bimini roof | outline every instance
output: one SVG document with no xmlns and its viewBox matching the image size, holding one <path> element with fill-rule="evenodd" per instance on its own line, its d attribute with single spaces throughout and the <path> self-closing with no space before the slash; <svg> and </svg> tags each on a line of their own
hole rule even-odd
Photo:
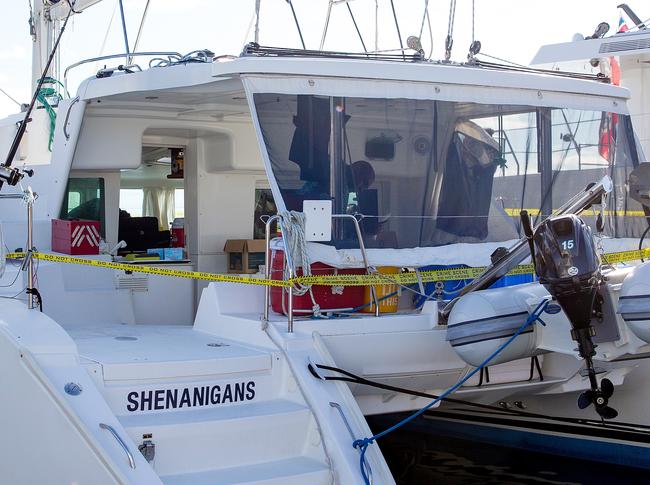
<svg viewBox="0 0 650 485">
<path fill-rule="evenodd" d="M 626 102 L 630 95 L 626 89 L 600 82 L 540 73 L 431 62 L 397 62 L 369 59 L 249 56 L 223 61 L 162 67 L 100 79 L 92 78 L 83 82 L 78 91 L 80 98 L 88 100 L 108 97 L 141 99 L 151 106 L 164 102 L 177 104 L 184 93 L 195 97 L 183 101 L 188 104 L 205 103 L 209 94 L 221 91 L 271 92 L 281 94 L 311 94 L 346 97 L 423 99 L 516 105 L 586 109 L 627 113 Z M 150 96 L 146 93 L 165 92 L 170 96 Z"/>
<path fill-rule="evenodd" d="M 215 77 L 226 78 L 239 77 L 244 79 L 247 89 L 253 92 L 272 92 L 280 94 L 310 94 L 349 97 L 431 99 L 484 103 L 492 103 L 602 110 L 625 113 L 629 90 L 602 82 L 540 73 L 452 64 L 425 62 L 398 62 L 336 58 L 264 57 L 251 56 L 212 64 L 212 72 Z"/>
</svg>

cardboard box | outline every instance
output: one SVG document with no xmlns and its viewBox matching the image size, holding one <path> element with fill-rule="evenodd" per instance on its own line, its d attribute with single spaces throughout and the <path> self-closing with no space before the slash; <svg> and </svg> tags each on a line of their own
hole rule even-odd
<svg viewBox="0 0 650 485">
<path fill-rule="evenodd" d="M 52 219 L 52 251 L 73 255 L 95 255 L 99 254 L 100 231 L 100 222 L 88 220 L 70 220 Z"/>
<path fill-rule="evenodd" d="M 228 264 L 228 273 L 245 274 L 253 274 L 258 272 L 260 266 L 265 264 L 265 240 L 245 239 L 232 239 L 226 241 L 224 248 L 224 252 L 226 252 Z"/>
</svg>

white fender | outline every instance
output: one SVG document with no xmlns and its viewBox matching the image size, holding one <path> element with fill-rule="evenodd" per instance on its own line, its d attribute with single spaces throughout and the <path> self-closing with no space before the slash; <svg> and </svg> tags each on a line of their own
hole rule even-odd
<svg viewBox="0 0 650 485">
<path fill-rule="evenodd" d="M 529 316 L 529 303 L 531 299 L 538 300 L 548 295 L 544 287 L 537 283 L 485 290 L 468 294 L 459 299 L 451 312 L 448 323 L 447 339 L 460 358 L 471 365 L 478 366 L 514 334 Z M 537 353 L 537 326 L 533 325 L 526 329 L 506 348 L 489 363 L 492 365 L 532 356 Z"/>
<path fill-rule="evenodd" d="M 640 339 L 650 344 L 650 262 L 646 262 L 636 267 L 627 275 L 622 284 L 619 296 L 619 307 L 618 311 L 632 332 Z"/>
</svg>

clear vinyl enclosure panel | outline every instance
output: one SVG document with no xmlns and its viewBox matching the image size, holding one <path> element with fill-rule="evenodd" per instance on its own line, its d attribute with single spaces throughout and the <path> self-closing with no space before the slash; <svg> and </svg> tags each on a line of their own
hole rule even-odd
<svg viewBox="0 0 650 485">
<path fill-rule="evenodd" d="M 600 180 L 605 174 L 613 178 L 615 189 L 608 201 L 606 234 L 617 237 L 638 237 L 647 225 L 641 206 L 627 197 L 625 186 L 628 174 L 638 163 L 630 120 L 627 116 L 603 112 L 445 101 L 338 97 L 256 93 L 253 98 L 274 181 L 281 196 L 279 208 L 301 211 L 303 199 L 332 199 L 334 213 L 361 214 L 364 240 L 368 247 L 383 248 L 429 247 L 461 242 L 472 243 L 506 241 L 522 237 L 518 214 L 524 208 L 536 217 L 545 217 L 588 184 Z M 341 221 L 335 224 L 332 244 L 339 248 L 359 246 L 350 223 Z M 594 226 L 596 214 L 584 214 L 586 221 Z"/>
</svg>

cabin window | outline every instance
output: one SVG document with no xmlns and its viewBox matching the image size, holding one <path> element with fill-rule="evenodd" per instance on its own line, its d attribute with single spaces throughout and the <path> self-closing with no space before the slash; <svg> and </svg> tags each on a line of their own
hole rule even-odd
<svg viewBox="0 0 650 485">
<path fill-rule="evenodd" d="M 142 217 L 142 208 L 144 197 L 144 193 L 143 189 L 120 189 L 120 209 L 127 211 L 132 217 Z"/>
<path fill-rule="evenodd" d="M 120 189 L 120 208 L 130 213 L 134 217 L 142 217 L 143 212 L 144 193 L 144 189 Z M 184 218 L 184 189 L 180 188 L 176 188 L 174 191 L 174 203 L 173 212 L 174 218 Z"/>
<path fill-rule="evenodd" d="M 174 198 L 174 218 L 184 218 L 184 188 L 176 188 L 174 192 L 175 193 Z"/>
<path fill-rule="evenodd" d="M 92 220 L 100 222 L 100 235 L 105 238 L 105 200 L 104 179 L 99 177 L 93 178 L 69 178 L 60 213 L 60 219 L 73 219 Z"/>
</svg>

